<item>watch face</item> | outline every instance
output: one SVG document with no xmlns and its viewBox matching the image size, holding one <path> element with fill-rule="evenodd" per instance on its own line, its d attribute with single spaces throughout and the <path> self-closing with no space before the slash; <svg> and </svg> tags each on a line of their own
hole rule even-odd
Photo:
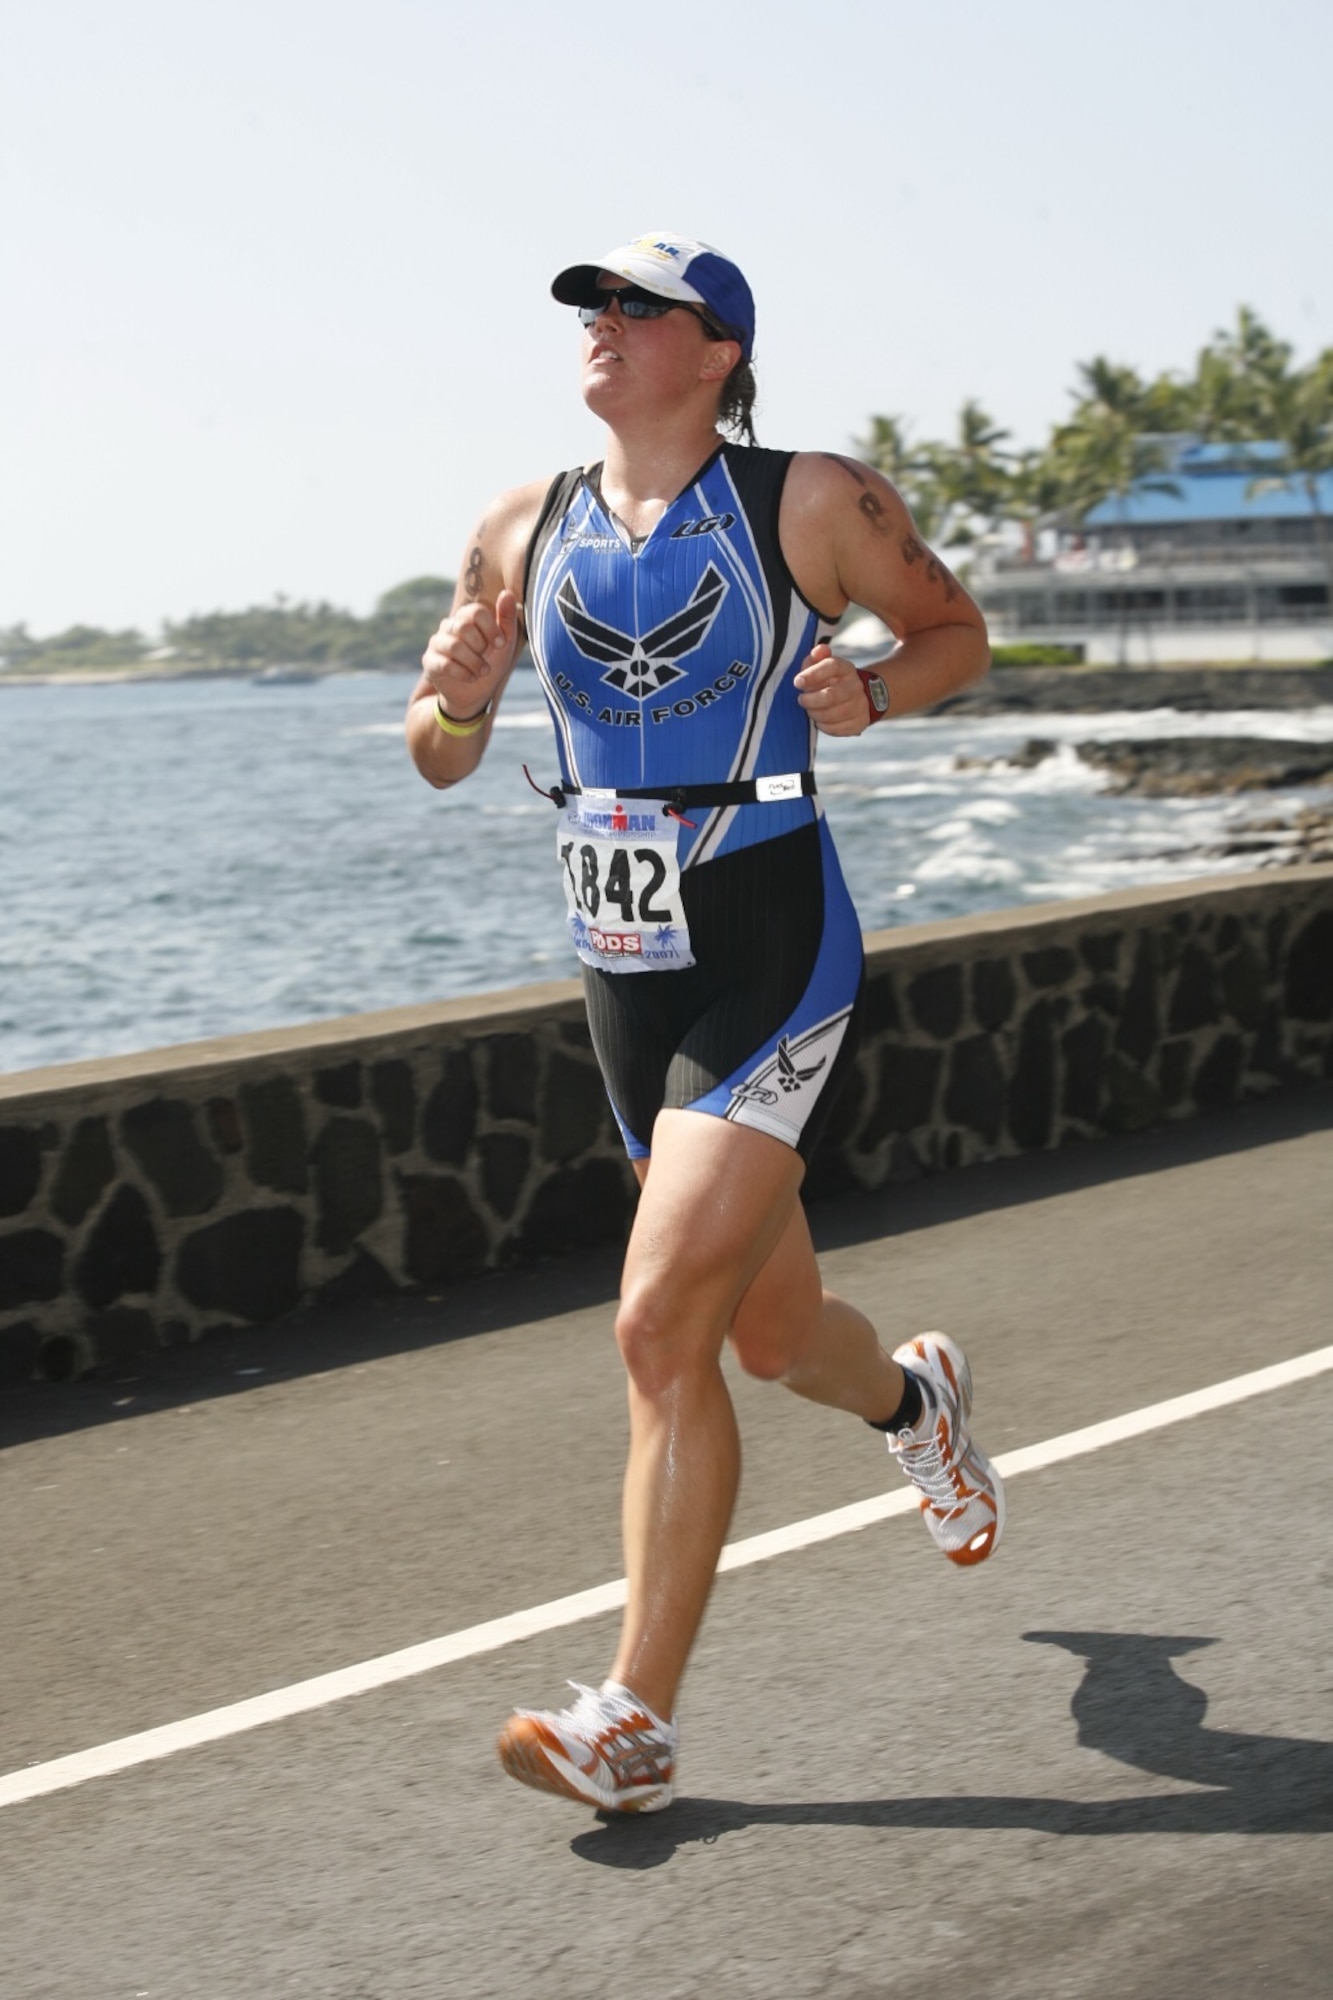
<svg viewBox="0 0 1333 2000">
<path fill-rule="evenodd" d="M 889 693 L 885 681 L 879 675 L 873 675 L 868 678 L 866 685 L 870 702 L 877 714 L 882 715 L 889 710 Z"/>
</svg>

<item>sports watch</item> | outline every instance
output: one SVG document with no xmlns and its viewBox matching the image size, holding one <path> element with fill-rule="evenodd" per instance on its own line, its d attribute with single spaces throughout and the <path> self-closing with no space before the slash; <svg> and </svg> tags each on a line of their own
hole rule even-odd
<svg viewBox="0 0 1333 2000">
<path fill-rule="evenodd" d="M 882 676 L 867 669 L 857 668 L 857 673 L 865 693 L 870 713 L 870 722 L 874 723 L 883 719 L 888 715 L 890 704 L 889 690 Z"/>
</svg>

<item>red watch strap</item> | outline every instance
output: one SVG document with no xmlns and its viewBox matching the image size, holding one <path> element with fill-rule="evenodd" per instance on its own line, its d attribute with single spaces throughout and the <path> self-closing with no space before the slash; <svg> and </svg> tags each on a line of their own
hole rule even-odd
<svg viewBox="0 0 1333 2000">
<path fill-rule="evenodd" d="M 877 705 L 872 695 L 871 686 L 872 681 L 878 681 L 883 688 L 884 684 L 882 676 L 867 669 L 857 668 L 856 672 L 861 682 L 869 710 L 871 723 L 879 722 L 887 718 L 889 711 L 887 701 L 882 708 Z"/>
</svg>

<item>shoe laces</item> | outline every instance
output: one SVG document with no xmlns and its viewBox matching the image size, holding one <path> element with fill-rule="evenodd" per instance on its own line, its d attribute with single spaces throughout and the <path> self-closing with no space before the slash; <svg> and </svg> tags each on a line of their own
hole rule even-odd
<svg viewBox="0 0 1333 2000">
<path fill-rule="evenodd" d="M 643 1703 L 619 1693 L 572 1681 L 568 1683 L 579 1699 L 560 1714 L 559 1722 L 588 1742 L 613 1770 L 622 1784 L 638 1776 L 655 1774 L 663 1761 L 670 1762 L 676 1749 L 672 1725 L 663 1725 Z"/>
<path fill-rule="evenodd" d="M 931 1429 L 925 1438 L 918 1438 L 914 1432 L 898 1433 L 901 1442 L 891 1442 L 890 1448 L 898 1459 L 904 1473 L 932 1504 L 949 1512 L 961 1511 L 971 1496 L 965 1485 L 961 1492 L 959 1467 L 967 1451 L 968 1439 L 957 1427 L 950 1427 L 950 1451 L 942 1450 L 938 1437 L 940 1412 L 937 1406 L 931 1412 Z"/>
</svg>

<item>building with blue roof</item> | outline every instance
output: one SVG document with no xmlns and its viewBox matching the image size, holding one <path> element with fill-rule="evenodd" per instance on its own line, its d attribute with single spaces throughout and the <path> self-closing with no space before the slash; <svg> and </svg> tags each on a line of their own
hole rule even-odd
<svg viewBox="0 0 1333 2000">
<path fill-rule="evenodd" d="M 1171 659 L 1324 659 L 1333 655 L 1328 546 L 1333 543 L 1333 469 L 1316 476 L 1312 493 L 1303 474 L 1284 476 L 1282 447 L 1267 443 L 1231 444 L 1176 437 L 1153 440 L 1162 450 L 1163 470 L 1090 509 L 1075 530 L 1049 528 L 1031 556 L 1003 549 L 982 557 L 969 578 L 999 643 L 1032 640 L 1082 645 L 1087 658 L 1145 663 Z"/>
</svg>

